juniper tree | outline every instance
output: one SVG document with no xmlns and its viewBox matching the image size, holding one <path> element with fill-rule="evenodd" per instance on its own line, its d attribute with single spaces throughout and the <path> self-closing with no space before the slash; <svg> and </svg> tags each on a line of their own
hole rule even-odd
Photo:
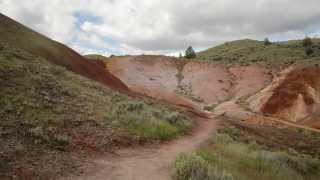
<svg viewBox="0 0 320 180">
<path fill-rule="evenodd" d="M 189 46 L 185 52 L 185 56 L 186 58 L 191 59 L 196 57 L 196 54 L 192 47 L 193 46 Z"/>
</svg>

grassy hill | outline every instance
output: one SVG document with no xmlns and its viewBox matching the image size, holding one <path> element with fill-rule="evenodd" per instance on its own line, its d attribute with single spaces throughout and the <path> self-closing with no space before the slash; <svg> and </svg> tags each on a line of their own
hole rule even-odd
<svg viewBox="0 0 320 180">
<path fill-rule="evenodd" d="M 267 64 L 280 64 L 303 63 L 315 63 L 320 62 L 320 39 L 312 39 L 313 43 L 312 48 L 314 52 L 311 56 L 307 56 L 301 40 L 296 40 L 284 42 L 276 42 L 269 45 L 264 45 L 264 41 L 259 41 L 247 39 L 243 40 L 228 42 L 198 53 L 196 60 L 208 62 L 213 63 L 234 64 L 238 64 L 245 65 L 258 63 Z"/>
<path fill-rule="evenodd" d="M 50 179 L 79 169 L 79 162 L 85 159 L 89 152 L 100 152 L 112 151 L 116 146 L 157 141 L 164 141 L 188 133 L 193 125 L 192 121 L 178 109 L 163 104 L 155 103 L 148 99 L 134 99 L 113 90 L 113 88 L 127 88 L 119 80 L 105 72 L 103 68 L 83 58 L 74 51 L 27 28 L 0 14 L 0 133 L 0 179 L 10 179 L 14 177 L 21 179 Z"/>
<path fill-rule="evenodd" d="M 76 73 L 97 81 L 110 87 L 125 92 L 129 89 L 120 81 L 112 75 L 106 70 L 95 63 L 89 61 L 71 49 L 64 45 L 48 38 L 30 29 L 19 23 L 0 13 L 0 38 L 2 44 L 6 44 L 10 46 L 19 48 L 34 55 L 42 57 L 46 59 L 52 63 L 62 66 Z"/>
<path fill-rule="evenodd" d="M 13 173 L 20 177 L 30 175 L 29 179 L 36 176 L 46 178 L 59 174 L 74 166 L 71 154 L 76 151 L 96 151 L 105 150 L 110 151 L 115 145 L 167 140 L 188 132 L 192 125 L 191 120 L 176 109 L 154 104 L 150 100 L 139 101 L 113 91 L 99 84 L 68 71 L 61 67 L 51 64 L 47 60 L 31 54 L 22 50 L 3 45 L 1 45 L 0 58 L 0 135 L 0 177 Z"/>
</svg>

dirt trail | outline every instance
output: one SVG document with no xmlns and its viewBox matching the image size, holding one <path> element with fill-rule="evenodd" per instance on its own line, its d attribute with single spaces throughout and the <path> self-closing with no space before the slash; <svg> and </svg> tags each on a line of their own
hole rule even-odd
<svg viewBox="0 0 320 180">
<path fill-rule="evenodd" d="M 288 126 L 293 127 L 300 129 L 306 130 L 318 133 L 320 133 L 320 130 L 315 128 L 310 127 L 303 125 L 301 125 L 289 122 L 289 121 L 282 120 L 278 118 L 270 117 L 268 117 L 268 120 L 273 121 L 280 123 L 281 123 Z"/>
<path fill-rule="evenodd" d="M 170 142 L 165 144 L 157 145 L 153 145 L 149 147 L 142 147 L 123 149 L 116 152 L 119 156 L 115 156 L 115 155 L 107 157 L 99 158 L 94 161 L 98 166 L 90 173 L 86 172 L 84 176 L 78 177 L 70 177 L 65 179 L 92 180 L 145 180 L 149 179 L 156 180 L 170 180 L 170 166 L 174 161 L 177 156 L 181 153 L 191 152 L 206 142 L 217 127 L 217 123 L 212 114 L 212 118 L 209 119 L 197 118 L 199 125 L 192 134 Z"/>
<path fill-rule="evenodd" d="M 126 57 L 119 59 L 114 59 L 108 62 L 106 67 L 113 75 L 121 80 L 132 90 L 157 99 L 165 100 L 169 102 L 194 111 L 200 115 L 208 113 L 201 110 L 204 105 L 217 105 L 214 112 L 217 116 L 223 114 L 236 119 L 240 119 L 244 120 L 249 118 L 260 110 L 250 112 L 254 109 L 251 106 L 257 107 L 264 102 L 264 96 L 268 100 L 274 92 L 270 90 L 269 86 L 274 86 L 278 88 L 279 84 L 272 82 L 273 74 L 269 69 L 263 66 L 256 65 L 243 67 L 239 66 L 229 68 L 219 65 L 212 65 L 196 62 L 187 62 L 182 68 L 176 64 L 171 60 L 160 56 L 155 57 L 149 56 L 141 57 Z M 158 180 L 170 180 L 170 166 L 179 154 L 194 151 L 202 144 L 206 142 L 217 127 L 217 123 L 212 112 L 208 119 L 198 117 L 196 118 L 199 125 L 191 135 L 170 142 L 166 144 L 154 145 L 122 149 L 116 152 L 117 156 L 114 155 L 95 159 L 96 166 L 86 171 L 83 176 L 73 177 L 67 179 L 92 180 L 143 180 L 147 179 Z M 284 124 L 288 126 L 306 129 L 318 132 L 318 130 L 273 118 L 268 118 L 272 121 Z M 251 110 L 241 107 L 247 103 Z M 254 97 L 254 101 L 250 102 L 250 98 Z M 311 73 L 311 77 L 317 76 Z"/>
</svg>

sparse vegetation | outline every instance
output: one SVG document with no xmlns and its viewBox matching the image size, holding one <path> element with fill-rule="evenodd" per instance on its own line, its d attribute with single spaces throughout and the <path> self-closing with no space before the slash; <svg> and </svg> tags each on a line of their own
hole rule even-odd
<svg viewBox="0 0 320 180">
<path fill-rule="evenodd" d="M 188 132 L 192 126 L 187 117 L 176 111 L 170 113 L 164 108 L 159 107 L 158 109 L 152 107 L 142 102 L 131 102 L 123 101 L 121 97 L 113 99 L 114 105 L 110 107 L 110 112 L 106 115 L 106 119 L 112 121 L 111 123 L 112 127 L 122 129 L 129 132 L 132 136 L 136 137 L 139 141 L 158 140 L 168 140 L 173 138 L 180 134 L 184 134 Z"/>
<path fill-rule="evenodd" d="M 254 139 L 243 141 L 241 139 L 242 130 L 234 128 L 225 127 L 219 131 L 212 140 L 212 144 L 197 151 L 197 153 L 189 154 L 184 154 L 178 157 L 174 165 L 173 172 L 174 179 L 179 180 L 222 179 L 256 180 L 255 179 L 267 180 L 271 179 L 276 180 L 290 180 L 317 179 L 320 174 L 320 161 L 305 155 L 299 154 L 291 149 L 287 152 L 283 151 L 272 151 L 268 149 L 262 144 L 257 144 Z"/>
<path fill-rule="evenodd" d="M 171 139 L 188 132 L 192 126 L 190 119 L 177 109 L 154 104 L 149 100 L 136 100 L 115 92 L 97 83 L 72 73 L 61 67 L 53 65 L 44 59 L 21 50 L 1 44 L 0 59 L 0 134 L 0 178 L 6 178 L 9 173 L 19 171 L 18 177 L 24 176 L 28 178 L 37 177 L 44 179 L 55 177 L 75 168 L 77 160 L 70 153 L 76 151 L 111 151 L 115 145 L 128 144 L 150 141 L 161 141 Z"/>
<path fill-rule="evenodd" d="M 231 176 L 233 175 L 228 174 L 223 171 L 219 170 L 216 166 L 213 165 L 197 154 L 191 154 L 189 155 L 185 154 L 181 154 L 177 159 L 175 162 L 174 166 L 173 179 L 176 180 L 231 180 L 235 179 Z"/>
<path fill-rule="evenodd" d="M 179 85 L 175 91 L 176 93 L 186 97 L 192 100 L 192 101 L 199 102 L 204 102 L 202 101 L 204 100 L 199 97 L 195 96 L 192 92 L 192 88 L 190 84 L 182 84 L 184 85 Z"/>
<path fill-rule="evenodd" d="M 229 42 L 223 44 L 209 49 L 198 53 L 196 60 L 212 63 L 218 63 L 228 65 L 234 65 L 241 64 L 239 65 L 260 64 L 270 65 L 277 64 L 291 64 L 295 63 L 300 64 L 316 64 L 320 62 L 320 50 L 317 45 L 320 41 L 319 39 L 312 39 L 313 44 L 312 47 L 313 52 L 311 57 L 306 55 L 305 49 L 302 45 L 302 41 L 296 40 L 289 41 L 285 42 L 274 42 L 266 47 L 263 41 L 258 41 L 246 39 L 247 40 L 241 40 Z"/>
</svg>

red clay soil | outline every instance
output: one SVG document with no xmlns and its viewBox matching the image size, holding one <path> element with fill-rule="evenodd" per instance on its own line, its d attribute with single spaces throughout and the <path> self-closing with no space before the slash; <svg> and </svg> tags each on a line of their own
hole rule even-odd
<svg viewBox="0 0 320 180">
<path fill-rule="evenodd" d="M 129 91 L 128 87 L 117 78 L 99 64 L 95 62 L 88 60 L 68 47 L 63 45 L 56 42 L 51 42 L 56 44 L 59 51 L 58 56 L 50 50 L 45 48 L 39 47 L 38 51 L 41 55 L 54 64 L 62 66 L 75 73 L 99 82 L 113 89 L 118 90 L 124 92 Z"/>
<path fill-rule="evenodd" d="M 209 105 L 224 101 L 230 97 L 230 91 L 232 84 L 232 80 L 230 75 L 227 69 L 222 65 L 217 65 L 198 62 L 190 62 L 183 66 L 182 74 L 183 78 L 181 82 L 182 86 L 191 88 L 191 94 L 201 99 L 205 104 Z"/>
<path fill-rule="evenodd" d="M 298 123 L 302 125 L 306 125 L 306 126 L 318 129 L 320 129 L 320 117 L 316 115 L 310 115 L 310 116 L 298 122 Z"/>
<path fill-rule="evenodd" d="M 310 127 L 318 129 L 320 129 L 320 120 L 316 121 L 318 122 L 313 123 Z"/>
<path fill-rule="evenodd" d="M 132 90 L 159 99 L 163 99 L 175 104 L 176 98 L 171 99 L 167 97 L 179 96 L 186 102 L 203 106 L 204 105 L 214 105 L 234 97 L 239 98 L 245 95 L 249 95 L 255 93 L 267 85 L 271 81 L 271 77 L 268 73 L 268 70 L 262 66 L 254 66 L 244 67 L 240 66 L 231 68 L 229 69 L 222 65 L 217 65 L 198 62 L 190 62 L 162 56 L 127 56 L 125 57 L 119 57 L 110 59 L 106 62 L 108 70 L 122 81 Z"/>
<path fill-rule="evenodd" d="M 310 87 L 314 89 L 318 89 L 320 78 L 320 68 L 316 67 L 309 67 L 305 68 L 298 68 L 292 71 L 287 75 L 285 79 L 274 91 L 272 95 L 263 107 L 262 106 L 261 112 L 268 114 L 275 114 L 281 112 L 281 111 L 293 106 L 299 95 L 302 95 L 304 101 L 307 106 L 311 105 L 315 103 L 314 99 L 310 93 L 309 88 Z"/>
<path fill-rule="evenodd" d="M 61 48 L 60 52 L 62 57 L 58 58 L 53 55 L 52 57 L 48 51 L 47 54 L 48 60 L 58 65 L 64 66 L 65 67 L 69 70 L 93 80 L 97 81 L 113 89 L 118 90 L 122 92 L 129 92 L 129 88 L 126 85 L 113 75 L 105 68 L 96 62 L 91 61 L 84 58 L 80 55 L 76 53 L 76 52 L 65 46 L 66 47 L 61 47 Z M 45 53 L 45 50 L 41 52 Z"/>
<path fill-rule="evenodd" d="M 168 102 L 172 104 L 178 105 L 185 108 L 189 111 L 191 111 L 197 114 L 201 114 L 198 107 L 195 103 L 188 99 L 182 96 L 178 95 L 175 91 L 178 86 L 178 80 L 177 75 L 179 72 L 176 64 L 171 58 L 160 56 L 129 56 L 125 57 L 119 57 L 110 59 L 107 63 L 107 67 L 110 72 L 117 77 L 122 81 L 133 91 L 159 100 L 163 100 Z"/>
<path fill-rule="evenodd" d="M 129 56 L 125 57 L 113 58 L 109 61 L 107 63 L 108 70 L 113 74 L 124 82 L 129 88 L 139 87 L 143 86 L 151 90 L 156 90 L 161 91 L 172 92 L 177 88 L 178 82 L 176 76 L 178 72 L 177 68 L 175 66 L 174 62 L 169 59 L 171 58 L 164 58 L 161 56 Z"/>
<path fill-rule="evenodd" d="M 229 68 L 229 71 L 233 76 L 234 85 L 233 90 L 233 95 L 234 99 L 238 99 L 244 96 L 252 95 L 265 87 L 270 83 L 272 79 L 272 75 L 270 74 L 270 70 L 265 67 L 266 66 L 256 65 L 252 65 L 250 66 L 238 66 Z"/>
<path fill-rule="evenodd" d="M 248 124 L 255 124 L 257 125 L 270 126 L 272 127 L 283 128 L 288 126 L 284 124 L 279 122 L 273 121 L 269 118 L 261 115 L 254 115 L 245 120 L 245 122 Z"/>
<path fill-rule="evenodd" d="M 86 59 L 79 54 L 73 50 L 62 44 L 52 40 L 30 29 L 6 16 L 0 13 L 0 37 L 2 42 L 16 48 L 20 48 L 32 54 L 45 58 L 52 63 L 62 66 L 75 73 L 99 82 L 113 89 L 118 90 L 122 92 L 129 92 L 128 87 L 104 68 L 100 65 L 91 61 Z"/>
<path fill-rule="evenodd" d="M 162 100 L 178 106 L 193 114 L 195 114 L 200 117 L 207 118 L 207 115 L 195 104 L 192 101 L 178 95 L 177 94 L 164 91 L 159 91 L 155 89 L 153 90 L 151 90 L 145 87 L 139 86 L 141 87 L 135 86 L 135 87 L 131 89 L 135 92 L 139 92 L 142 93 L 143 91 L 143 95 L 149 97 L 159 100 Z"/>
</svg>

